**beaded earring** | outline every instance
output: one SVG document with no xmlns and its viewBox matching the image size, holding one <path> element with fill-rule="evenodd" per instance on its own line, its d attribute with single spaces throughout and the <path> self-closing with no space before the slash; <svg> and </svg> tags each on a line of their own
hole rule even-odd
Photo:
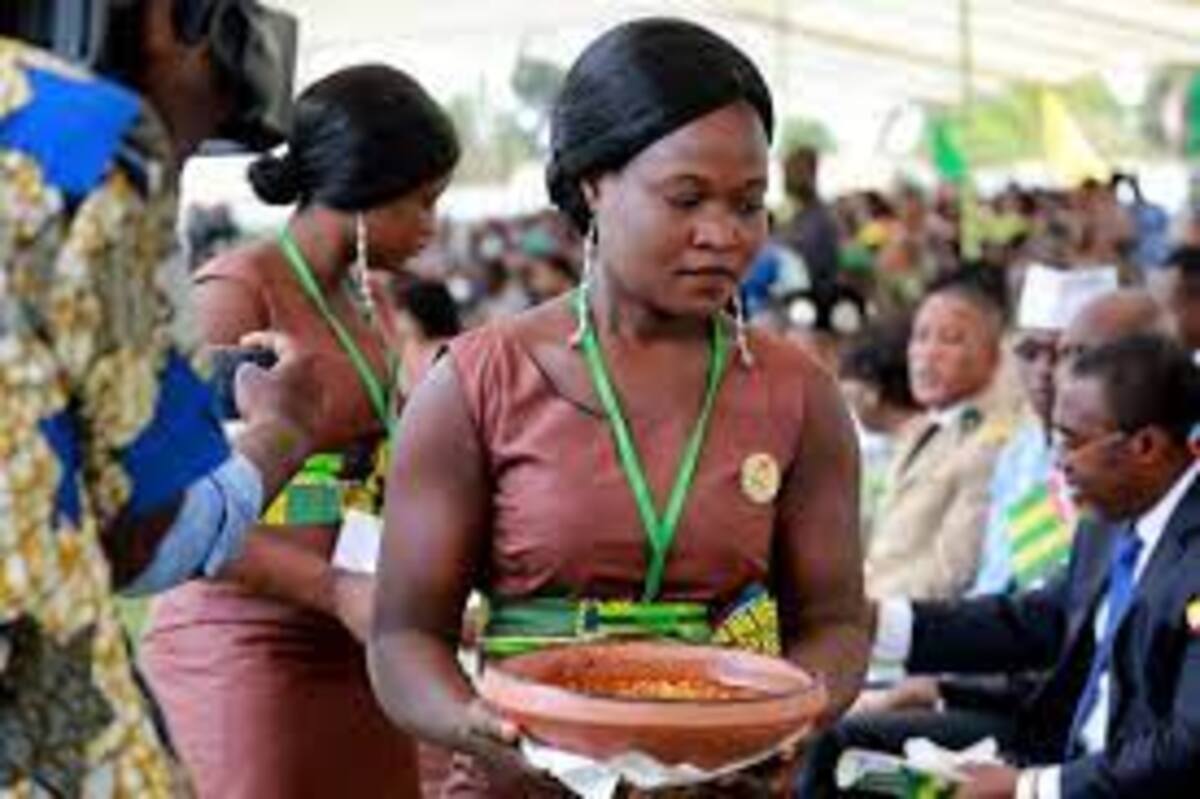
<svg viewBox="0 0 1200 799">
<path fill-rule="evenodd" d="M 590 221 L 583 243 L 583 260 L 581 281 L 577 290 L 583 295 L 582 307 L 586 308 L 587 294 L 595 274 L 597 256 L 598 236 L 597 227 L 594 218 Z M 586 333 L 589 322 L 588 313 L 580 312 L 576 327 L 569 340 L 571 347 L 578 347 Z"/>
</svg>

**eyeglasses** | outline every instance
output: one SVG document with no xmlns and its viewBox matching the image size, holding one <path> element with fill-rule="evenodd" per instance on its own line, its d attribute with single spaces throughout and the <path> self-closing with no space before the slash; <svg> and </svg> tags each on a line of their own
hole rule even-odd
<svg viewBox="0 0 1200 799">
<path fill-rule="evenodd" d="M 1052 452 L 1059 458 L 1069 455 L 1076 456 L 1089 449 L 1108 446 L 1128 438 L 1131 434 L 1122 430 L 1111 431 L 1088 440 L 1068 440 L 1067 436 L 1059 430 L 1052 430 L 1050 441 Z"/>
</svg>

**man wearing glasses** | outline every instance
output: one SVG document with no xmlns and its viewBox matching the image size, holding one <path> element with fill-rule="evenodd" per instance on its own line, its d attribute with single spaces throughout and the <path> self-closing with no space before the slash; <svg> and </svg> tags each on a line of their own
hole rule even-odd
<svg viewBox="0 0 1200 799">
<path fill-rule="evenodd" d="M 1200 373 L 1185 350 L 1161 336 L 1136 335 L 1088 350 L 1061 368 L 1053 416 L 1056 458 L 1081 517 L 1068 569 L 1041 588 L 1020 594 L 995 595 L 954 602 L 884 601 L 877 607 L 878 639 L 890 636 L 910 671 L 970 673 L 1045 670 L 1045 676 L 1028 696 L 1002 714 L 952 717 L 948 714 L 886 714 L 843 721 L 813 745 L 801 796 L 834 796 L 831 775 L 839 754 L 848 746 L 897 752 L 909 737 L 921 735 L 952 749 L 962 749 L 989 735 L 997 737 L 1007 764 L 966 769 L 967 779 L 956 797 L 1025 797 L 1179 796 L 1200 777 L 1200 486 L 1190 444 L 1191 429 L 1200 419 Z"/>
</svg>

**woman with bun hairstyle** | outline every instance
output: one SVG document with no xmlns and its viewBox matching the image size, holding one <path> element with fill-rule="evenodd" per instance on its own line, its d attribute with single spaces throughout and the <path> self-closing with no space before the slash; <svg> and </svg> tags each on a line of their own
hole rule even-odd
<svg viewBox="0 0 1200 799">
<path fill-rule="evenodd" d="M 223 799 L 418 795 L 415 748 L 410 738 L 390 725 L 370 694 L 362 644 L 369 626 L 374 579 L 333 568 L 330 556 L 347 510 L 379 513 L 378 479 L 372 480 L 395 408 L 393 367 L 372 310 L 366 279 L 398 273 L 434 234 L 434 207 L 459 157 L 459 144 L 448 116 L 411 77 L 385 65 L 346 68 L 319 81 L 300 95 L 286 152 L 254 162 L 248 176 L 263 201 L 297 207 L 278 235 L 225 254 L 196 272 L 194 293 L 202 332 L 209 345 L 234 345 L 252 330 L 283 331 L 322 360 L 321 373 L 333 389 L 319 444 L 320 452 L 264 514 L 230 581 L 196 581 L 158 600 L 141 652 L 154 689 L 165 709 L 168 725 L 202 798 Z"/>
<path fill-rule="evenodd" d="M 769 333 L 749 329 L 727 310 L 766 233 L 765 195 L 773 114 L 769 92 L 755 65 L 728 41 L 694 24 L 674 19 L 643 19 L 616 27 L 591 44 L 568 72 L 551 121 L 550 195 L 586 237 L 585 274 L 581 288 L 517 316 L 489 324 L 456 339 L 406 402 L 388 482 L 387 520 L 368 655 L 375 689 L 390 718 L 416 735 L 460 752 L 445 793 L 457 796 L 533 796 L 514 744 L 520 731 L 482 703 L 455 658 L 460 616 L 470 590 L 478 589 L 489 601 L 481 649 L 487 659 L 637 628 L 649 636 L 729 644 L 782 655 L 812 673 L 827 687 L 829 715 L 839 714 L 856 695 L 869 650 L 857 523 L 858 466 L 852 426 L 833 379 L 797 347 Z"/>
</svg>

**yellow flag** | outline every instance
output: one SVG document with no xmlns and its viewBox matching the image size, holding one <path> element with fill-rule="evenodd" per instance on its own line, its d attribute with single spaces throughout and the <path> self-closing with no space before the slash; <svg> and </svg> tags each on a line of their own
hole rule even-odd
<svg viewBox="0 0 1200 799">
<path fill-rule="evenodd" d="M 1190 633 L 1195 634 L 1200 634 L 1200 598 L 1194 598 L 1186 605 L 1186 621 Z"/>
<path fill-rule="evenodd" d="M 1059 94 L 1049 89 L 1041 91 L 1041 103 L 1044 153 L 1046 160 L 1055 174 L 1069 185 L 1074 185 L 1087 178 L 1108 180 L 1110 171 L 1067 108 Z"/>
</svg>

